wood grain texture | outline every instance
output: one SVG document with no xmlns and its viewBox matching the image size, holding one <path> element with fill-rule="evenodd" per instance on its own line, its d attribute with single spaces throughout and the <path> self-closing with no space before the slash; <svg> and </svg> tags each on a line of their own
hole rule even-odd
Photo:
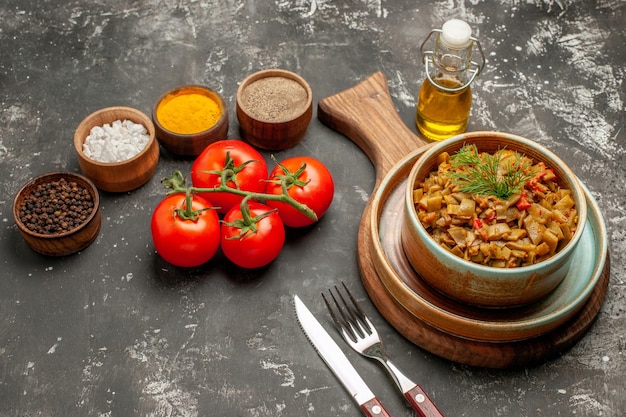
<svg viewBox="0 0 626 417">
<path fill-rule="evenodd" d="M 426 393 L 421 386 L 417 385 L 410 390 L 403 394 L 407 400 L 420 417 L 443 417 L 442 413 Z"/>
<path fill-rule="evenodd" d="M 427 144 L 424 140 L 415 135 L 403 122 L 396 111 L 388 89 L 387 79 L 382 72 L 376 72 L 355 86 L 342 92 L 323 99 L 318 102 L 318 117 L 324 124 L 349 138 L 364 151 L 375 167 L 377 185 L 394 164 L 411 152 Z"/>
<path fill-rule="evenodd" d="M 390 417 L 390 415 L 379 400 L 375 396 L 374 398 L 360 405 L 361 410 L 362 410 L 364 415 L 368 417 Z"/>
</svg>

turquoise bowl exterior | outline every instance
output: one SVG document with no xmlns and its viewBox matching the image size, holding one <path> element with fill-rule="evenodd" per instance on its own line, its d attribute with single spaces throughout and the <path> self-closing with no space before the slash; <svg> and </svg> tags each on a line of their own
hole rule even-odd
<svg viewBox="0 0 626 417">
<path fill-rule="evenodd" d="M 580 240 L 587 216 L 587 204 L 584 192 L 576 176 L 564 162 L 548 149 L 531 140 L 507 133 L 495 132 L 472 132 L 455 136 L 433 146 L 417 160 L 409 175 L 405 194 L 404 219 L 401 235 L 402 248 L 410 263 L 417 273 L 433 287 L 448 297 L 464 303 L 481 307 L 496 308 L 508 308 L 529 304 L 544 297 L 554 290 L 568 273 L 571 259 Z M 563 187 L 570 189 L 578 212 L 579 226 L 572 240 L 552 257 L 534 265 L 514 268 L 498 268 L 480 265 L 456 256 L 437 244 L 418 219 L 412 196 L 415 185 L 422 181 L 437 165 L 437 156 L 443 152 L 453 153 L 466 144 L 475 144 L 480 151 L 494 152 L 500 149 L 505 148 L 520 152 L 536 161 L 543 161 L 548 166 L 554 169 Z"/>
</svg>

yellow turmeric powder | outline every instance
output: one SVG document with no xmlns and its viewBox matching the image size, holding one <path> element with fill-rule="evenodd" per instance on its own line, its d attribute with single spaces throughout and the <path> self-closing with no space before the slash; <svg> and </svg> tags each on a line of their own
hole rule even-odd
<svg viewBox="0 0 626 417">
<path fill-rule="evenodd" d="M 166 129 L 172 132 L 180 134 L 192 134 L 201 132 L 209 129 L 215 125 L 219 120 L 222 114 L 222 110 L 219 104 L 213 99 L 205 94 L 199 93 L 189 88 L 189 90 L 182 90 L 175 94 L 164 98 L 157 108 L 157 118 L 160 124 Z"/>
</svg>

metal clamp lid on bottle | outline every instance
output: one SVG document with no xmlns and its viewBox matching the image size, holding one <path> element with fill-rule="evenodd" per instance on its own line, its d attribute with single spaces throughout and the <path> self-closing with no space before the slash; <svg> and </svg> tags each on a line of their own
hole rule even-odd
<svg viewBox="0 0 626 417">
<path fill-rule="evenodd" d="M 440 36 L 445 33 L 443 29 L 433 29 L 422 43 L 420 47 L 420 51 L 428 80 L 439 89 L 448 92 L 457 92 L 467 88 L 480 73 L 484 67 L 485 63 L 485 57 L 480 43 L 477 38 L 470 36 L 464 36 L 454 32 L 452 42 L 453 46 L 465 46 L 461 43 L 466 43 L 467 45 L 472 47 L 476 46 L 481 57 L 481 62 L 479 63 L 472 60 L 469 63 L 469 68 L 468 70 L 471 75 L 466 83 L 456 88 L 446 87 L 438 84 L 433 80 L 429 70 L 429 61 L 433 60 L 429 58 L 434 54 L 434 50 L 425 51 L 425 46 L 436 33 Z M 444 24 L 444 29 L 449 22 L 454 26 L 459 22 L 467 26 L 467 23 L 453 19 L 453 21 L 449 21 Z"/>
</svg>

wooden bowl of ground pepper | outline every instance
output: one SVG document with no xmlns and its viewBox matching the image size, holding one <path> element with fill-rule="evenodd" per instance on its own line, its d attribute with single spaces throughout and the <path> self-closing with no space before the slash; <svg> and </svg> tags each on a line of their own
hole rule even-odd
<svg viewBox="0 0 626 417">
<path fill-rule="evenodd" d="M 290 71 L 279 69 L 269 69 L 254 73 L 243 80 L 238 89 L 236 100 L 237 116 L 242 137 L 256 147 L 268 150 L 282 150 L 293 146 L 302 141 L 312 117 L 312 92 L 308 83 L 300 76 Z"/>
<path fill-rule="evenodd" d="M 97 238 L 101 225 L 101 217 L 98 191 L 94 184 L 87 178 L 78 174 L 62 172 L 52 172 L 35 178 L 26 183 L 16 194 L 13 204 L 13 214 L 15 222 L 21 235 L 29 246 L 35 251 L 44 255 L 53 256 L 63 256 L 73 254 L 86 248 Z"/>
<path fill-rule="evenodd" d="M 229 123 L 227 106 L 220 94 L 210 88 L 200 85 L 185 85 L 169 91 L 162 95 L 154 105 L 152 117 L 158 141 L 168 152 L 181 156 L 194 157 L 200 154 L 211 143 L 227 138 Z"/>
</svg>

